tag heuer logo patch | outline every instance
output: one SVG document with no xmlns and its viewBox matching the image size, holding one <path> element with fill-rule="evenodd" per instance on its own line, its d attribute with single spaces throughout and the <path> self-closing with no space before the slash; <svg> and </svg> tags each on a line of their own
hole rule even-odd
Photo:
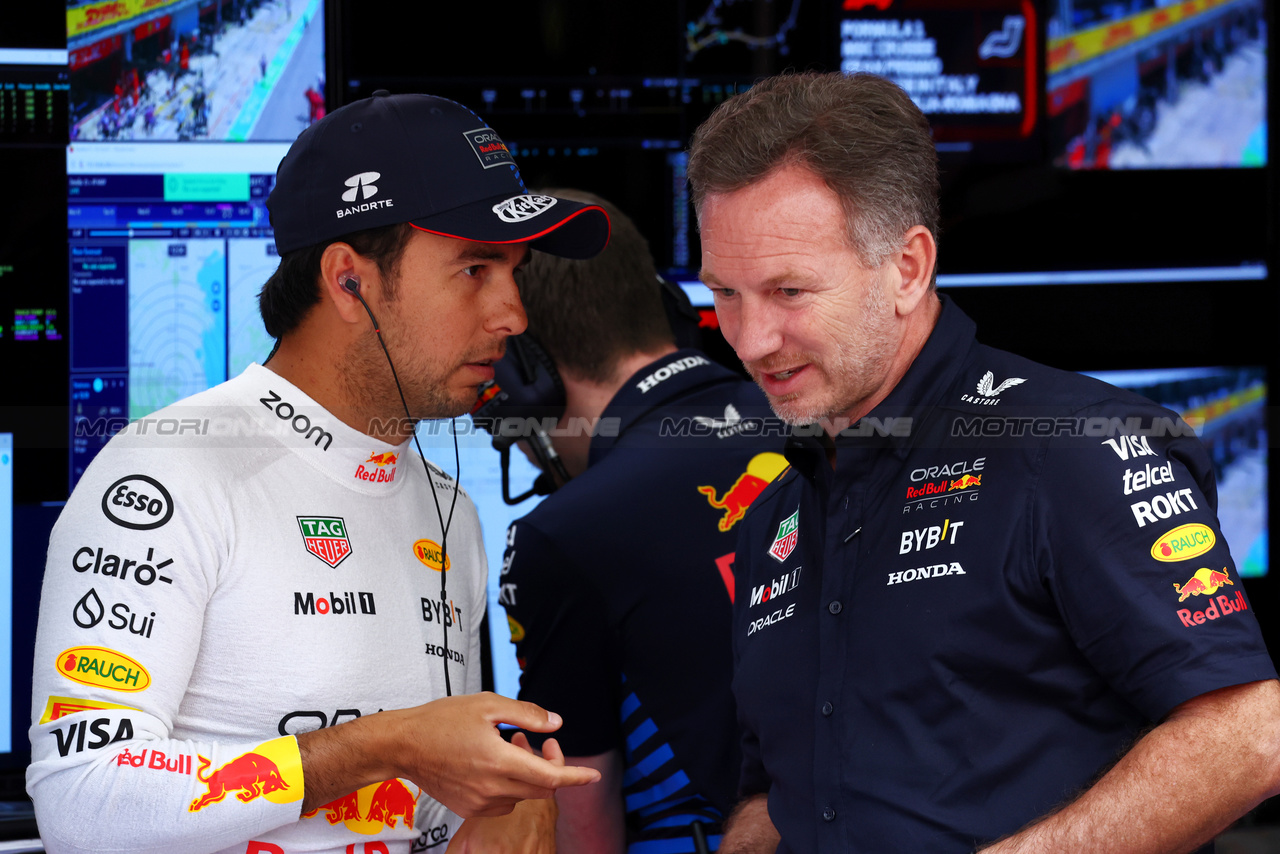
<svg viewBox="0 0 1280 854">
<path fill-rule="evenodd" d="M 306 550 L 330 566 L 336 568 L 353 550 L 346 531 L 344 520 L 340 517 L 297 517 Z"/>
<path fill-rule="evenodd" d="M 798 510 L 780 523 L 777 535 L 769 550 L 769 555 L 781 562 L 785 562 L 796 546 L 798 541 Z"/>
<path fill-rule="evenodd" d="M 493 130 L 487 127 L 483 127 L 464 132 L 464 136 L 485 169 L 503 165 L 514 165 L 514 161 L 507 146 Z"/>
</svg>

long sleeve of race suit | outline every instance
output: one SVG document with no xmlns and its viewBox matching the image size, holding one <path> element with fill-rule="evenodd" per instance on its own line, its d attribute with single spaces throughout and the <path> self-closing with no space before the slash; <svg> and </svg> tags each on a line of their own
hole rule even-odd
<svg viewBox="0 0 1280 854">
<path fill-rule="evenodd" d="M 296 738 L 236 738 L 234 721 L 200 721 L 174 729 L 191 682 L 221 567 L 232 549 L 227 497 L 217 485 L 179 474 L 157 454 L 111 446 L 89 469 L 55 525 L 48 552 L 36 644 L 31 725 L 32 761 L 26 776 L 43 839 L 49 852 L 214 852 L 298 819 L 304 790 Z M 216 686 L 219 679 L 242 679 L 237 661 L 221 661 L 204 672 L 201 685 Z M 242 632 L 261 631 L 263 646 L 271 644 L 271 630 L 244 625 Z"/>
</svg>

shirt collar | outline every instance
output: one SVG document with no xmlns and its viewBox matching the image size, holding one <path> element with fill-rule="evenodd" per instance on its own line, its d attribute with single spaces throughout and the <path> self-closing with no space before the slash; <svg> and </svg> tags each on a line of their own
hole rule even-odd
<svg viewBox="0 0 1280 854">
<path fill-rule="evenodd" d="M 397 445 L 391 445 L 373 438 L 345 424 L 300 389 L 279 375 L 261 365 L 251 364 L 236 382 L 243 397 L 242 402 L 262 432 L 272 436 L 333 479 L 358 491 L 379 495 L 397 491 L 406 478 L 401 470 L 410 461 L 405 458 L 411 438 Z"/>
<path fill-rule="evenodd" d="M 939 295 L 941 309 L 938 319 L 925 344 L 903 377 L 884 399 L 859 423 L 837 435 L 834 440 L 834 448 L 875 448 L 892 450 L 899 458 L 905 457 L 911 446 L 911 434 L 918 430 L 948 389 L 952 387 L 976 340 L 976 325 L 947 295 Z M 820 464 L 825 464 L 827 451 L 832 444 L 818 425 L 801 425 L 794 428 L 787 440 L 785 454 L 791 464 L 811 479 Z"/>
<path fill-rule="evenodd" d="M 657 408 L 698 388 L 717 383 L 736 380 L 738 376 L 695 349 L 681 349 L 657 359 L 634 373 L 616 393 L 602 414 L 598 431 L 591 441 L 588 465 L 594 465 L 618 444 L 622 436 L 638 422 Z"/>
</svg>

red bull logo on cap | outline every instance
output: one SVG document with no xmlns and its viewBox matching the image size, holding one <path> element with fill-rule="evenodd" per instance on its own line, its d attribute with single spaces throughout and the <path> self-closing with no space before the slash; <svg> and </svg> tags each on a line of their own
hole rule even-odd
<svg viewBox="0 0 1280 854">
<path fill-rule="evenodd" d="M 352 547 L 346 530 L 344 518 L 340 517 L 302 517 L 297 517 L 307 551 L 335 569 L 352 552 Z"/>
<path fill-rule="evenodd" d="M 1204 524 L 1195 523 L 1178 526 L 1159 538 L 1153 545 L 1150 553 L 1153 558 L 1162 562 L 1174 562 L 1191 559 L 1207 552 L 1214 547 L 1216 540 L 1213 530 Z"/>
<path fill-rule="evenodd" d="M 302 814 L 303 819 L 314 818 L 323 811 L 325 820 L 331 825 L 343 824 L 348 830 L 365 835 L 381 833 L 386 828 L 395 828 L 399 825 L 412 830 L 420 790 L 415 785 L 395 778 L 364 787 L 316 809 Z"/>
<path fill-rule="evenodd" d="M 748 464 L 747 469 L 720 498 L 716 498 L 716 487 L 709 485 L 697 487 L 698 492 L 706 497 L 711 508 L 724 511 L 723 517 L 719 520 L 718 531 L 727 532 L 742 518 L 750 505 L 771 481 L 780 475 L 787 467 L 786 459 L 781 454 L 766 452 L 754 456 Z"/>
<path fill-rule="evenodd" d="M 775 539 L 768 551 L 769 555 L 780 562 L 785 562 L 795 548 L 798 542 L 798 508 L 797 511 L 781 522 Z"/>
</svg>

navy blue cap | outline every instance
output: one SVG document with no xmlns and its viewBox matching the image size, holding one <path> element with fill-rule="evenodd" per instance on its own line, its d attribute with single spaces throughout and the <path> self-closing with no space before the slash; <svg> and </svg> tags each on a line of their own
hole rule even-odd
<svg viewBox="0 0 1280 854">
<path fill-rule="evenodd" d="M 275 185 L 267 201 L 278 254 L 323 243 L 356 231 L 407 222 L 417 228 L 444 236 L 489 243 L 525 243 L 551 254 L 578 259 L 593 257 L 607 245 L 610 225 L 606 212 L 598 206 L 532 193 L 525 188 L 507 145 L 478 115 L 454 101 L 423 94 L 394 95 L 381 90 L 370 97 L 339 108 L 302 132 L 279 165 Z"/>
</svg>

